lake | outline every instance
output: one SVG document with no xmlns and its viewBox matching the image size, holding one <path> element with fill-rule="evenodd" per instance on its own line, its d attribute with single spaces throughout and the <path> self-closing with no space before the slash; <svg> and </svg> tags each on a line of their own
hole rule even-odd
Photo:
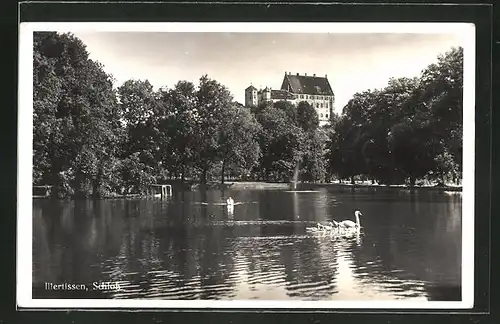
<svg viewBox="0 0 500 324">
<path fill-rule="evenodd" d="M 33 298 L 130 298 L 175 299 L 352 300 L 391 300 L 404 299 L 461 301 L 461 237 L 462 193 L 419 189 L 414 191 L 390 188 L 343 188 L 331 186 L 296 193 L 284 190 L 217 190 L 174 192 L 174 196 L 167 199 L 59 200 L 33 199 Z M 311 233 L 305 229 L 330 220 L 354 219 L 354 209 L 362 210 L 361 233 L 347 238 Z M 47 284 L 85 284 L 90 286 L 95 283 L 115 283 L 120 289 L 58 290 L 46 289 Z M 219 203 L 229 196 L 239 203 L 232 213 Z"/>
</svg>

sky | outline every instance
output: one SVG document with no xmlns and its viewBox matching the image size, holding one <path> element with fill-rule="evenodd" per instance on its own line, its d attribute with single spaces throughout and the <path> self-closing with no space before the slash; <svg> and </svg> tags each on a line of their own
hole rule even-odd
<svg viewBox="0 0 500 324">
<path fill-rule="evenodd" d="M 72 33 L 85 43 L 92 59 L 102 63 L 106 72 L 112 74 L 118 86 L 129 79 L 149 80 L 155 88 L 172 87 L 180 80 L 187 80 L 197 84 L 200 77 L 205 74 L 228 87 L 236 100 L 244 104 L 244 89 L 252 84 L 258 88 L 268 86 L 275 90 L 280 88 L 285 72 L 322 76 L 327 76 L 336 98 L 335 110 L 339 113 L 356 92 L 385 87 L 390 77 L 416 77 L 430 64 L 437 61 L 437 56 L 457 46 L 464 46 L 465 39 L 458 34 L 425 34 L 379 33 L 375 34 L 321 33 L 242 33 L 220 32 L 104 32 L 78 31 Z"/>
</svg>

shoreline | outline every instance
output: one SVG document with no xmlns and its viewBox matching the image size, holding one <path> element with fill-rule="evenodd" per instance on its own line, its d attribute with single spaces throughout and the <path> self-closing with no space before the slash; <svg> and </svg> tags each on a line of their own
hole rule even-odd
<svg viewBox="0 0 500 324">
<path fill-rule="evenodd" d="M 411 190 L 427 190 L 443 192 L 462 192 L 462 186 L 431 186 L 433 185 L 411 187 L 407 185 L 389 185 L 367 184 L 333 183 L 298 183 L 295 190 L 300 191 L 315 188 L 369 189 Z M 206 185 L 206 189 L 237 190 L 278 190 L 283 189 L 290 190 L 290 183 L 258 182 L 246 182 L 228 181 L 223 184 L 219 183 L 210 183 Z M 63 200 L 67 199 L 74 200 L 93 200 L 126 199 L 162 199 L 152 195 L 130 194 L 123 195 L 118 194 L 101 197 L 93 197 L 77 198 L 73 197 L 61 198 L 39 195 L 32 195 L 32 199 L 52 199 Z M 197 184 L 191 187 L 191 191 L 200 190 L 204 185 Z"/>
<path fill-rule="evenodd" d="M 300 184 L 303 185 L 308 185 L 316 187 L 335 187 L 350 188 L 354 189 L 359 188 L 384 188 L 388 189 L 411 190 L 428 190 L 445 191 L 449 191 L 462 192 L 462 186 L 434 186 L 430 185 L 422 186 L 417 186 L 411 187 L 407 185 L 391 185 L 369 184 L 358 184 L 336 183 L 318 183 L 316 184 L 313 183 L 309 184 Z"/>
<path fill-rule="evenodd" d="M 387 185 L 359 183 L 358 184 L 342 183 L 334 182 L 336 183 L 304 183 L 298 182 L 296 191 L 300 191 L 310 187 L 319 188 L 336 188 L 334 187 L 355 189 L 360 188 L 381 188 L 405 190 L 425 190 L 448 191 L 462 192 L 462 186 L 431 186 L 433 185 L 417 186 L 411 187 L 407 185 Z M 253 182 L 227 182 L 225 184 L 228 189 L 290 189 L 290 183 Z"/>
</svg>

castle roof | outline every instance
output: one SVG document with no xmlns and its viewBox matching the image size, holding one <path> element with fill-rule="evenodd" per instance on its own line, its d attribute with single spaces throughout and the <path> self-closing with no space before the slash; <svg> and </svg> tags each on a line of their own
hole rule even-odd
<svg viewBox="0 0 500 324">
<path fill-rule="evenodd" d="M 286 74 L 283 83 L 282 89 L 285 90 L 287 89 L 286 82 L 290 86 L 289 90 L 293 93 L 303 94 L 318 95 L 333 95 L 332 89 L 326 77 L 309 76 L 301 75 L 296 75 Z"/>
<path fill-rule="evenodd" d="M 287 100 L 294 99 L 294 98 L 293 94 L 286 90 L 271 90 L 271 99 L 280 100 Z"/>
<path fill-rule="evenodd" d="M 244 90 L 258 90 L 252 85 L 251 85 Z"/>
</svg>

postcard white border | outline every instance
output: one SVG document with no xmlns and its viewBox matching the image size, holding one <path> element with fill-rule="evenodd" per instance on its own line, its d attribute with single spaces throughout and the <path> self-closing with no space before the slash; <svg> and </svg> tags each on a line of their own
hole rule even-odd
<svg viewBox="0 0 500 324">
<path fill-rule="evenodd" d="M 475 122 L 475 25 L 470 23 L 21 23 L 19 29 L 19 46 L 18 137 L 17 238 L 17 306 L 25 308 L 174 308 L 224 308 L 231 309 L 235 308 L 334 309 L 344 308 L 349 309 L 363 308 L 368 309 L 380 308 L 385 309 L 469 309 L 473 307 L 474 299 L 474 192 Z M 79 32 L 83 31 L 102 32 L 224 32 L 267 33 L 273 32 L 286 33 L 377 33 L 460 34 L 464 40 L 464 55 L 463 166 L 462 243 L 462 301 L 455 302 L 429 301 L 343 301 L 240 300 L 224 301 L 201 300 L 187 301 L 169 300 L 57 299 L 32 299 L 32 170 L 33 80 L 33 33 L 36 31 Z"/>
</svg>

